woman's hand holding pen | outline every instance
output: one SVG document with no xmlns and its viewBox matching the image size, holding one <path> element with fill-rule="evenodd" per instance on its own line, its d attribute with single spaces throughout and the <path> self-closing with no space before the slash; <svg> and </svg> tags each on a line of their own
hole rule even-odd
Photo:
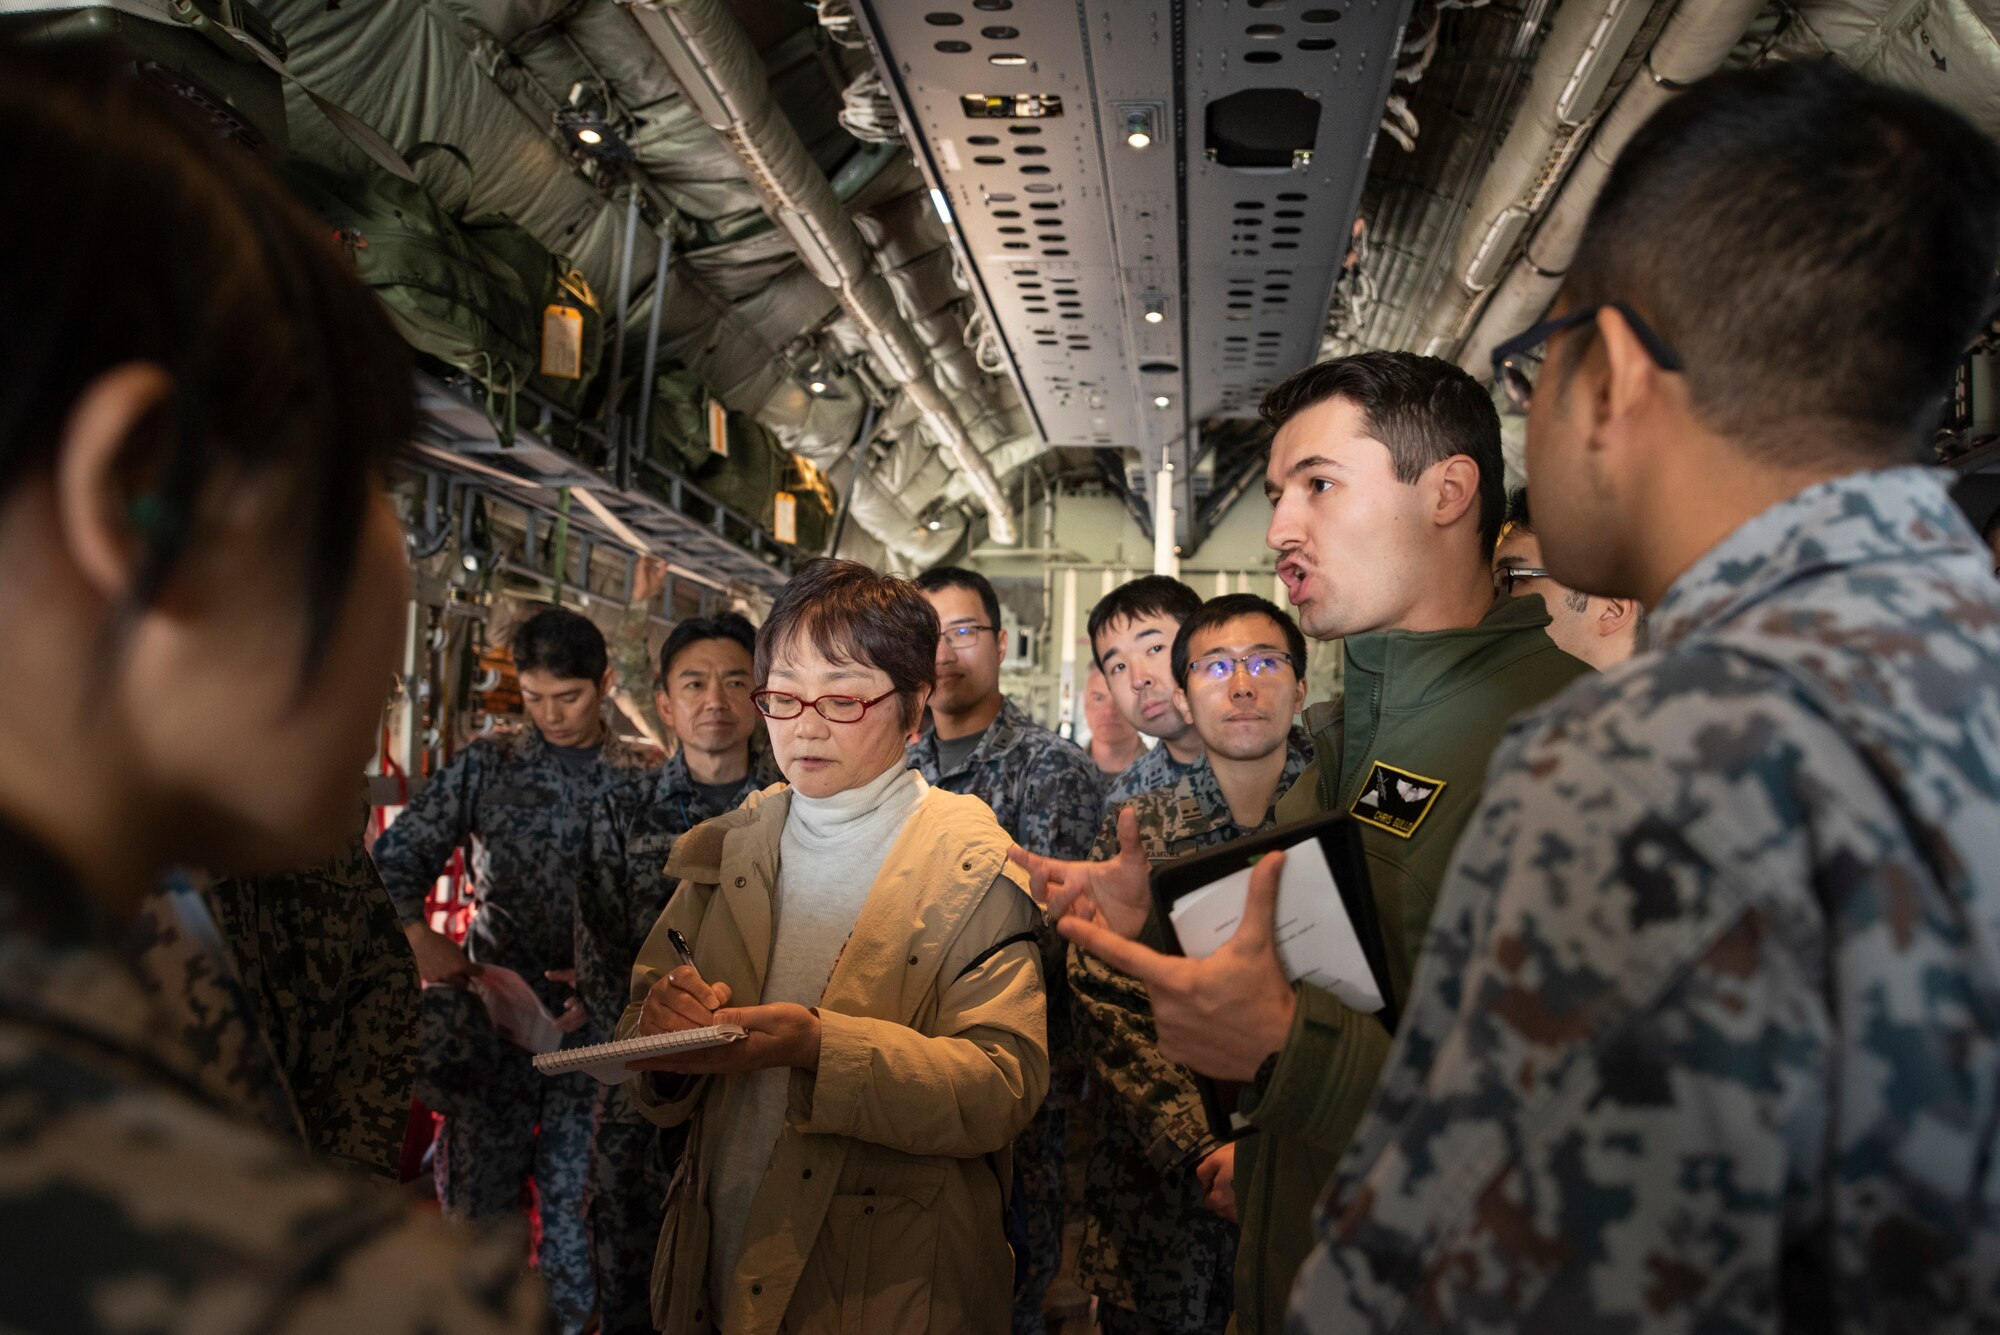
<svg viewBox="0 0 2000 1335">
<path fill-rule="evenodd" d="M 651 987 L 643 1004 L 638 1031 L 642 1035 L 735 1023 L 750 1032 L 740 1041 L 631 1064 L 631 1069 L 686 1075 L 735 1073 L 780 1066 L 817 1070 L 820 1044 L 820 1021 L 813 1011 L 792 1003 L 777 1003 L 727 1010 L 732 994 L 726 983 L 704 981 L 683 938 L 671 931 L 669 935 L 682 961 Z"/>
</svg>

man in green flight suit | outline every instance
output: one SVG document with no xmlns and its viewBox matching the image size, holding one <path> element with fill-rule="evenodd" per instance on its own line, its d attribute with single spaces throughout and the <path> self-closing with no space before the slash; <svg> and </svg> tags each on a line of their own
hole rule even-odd
<svg viewBox="0 0 2000 1335">
<path fill-rule="evenodd" d="M 1334 809 L 1360 820 L 1395 995 L 1406 992 L 1448 859 L 1479 798 L 1487 762 L 1508 721 L 1589 670 L 1548 639 L 1549 616 L 1539 597 L 1497 600 L 1489 565 L 1504 512 L 1499 420 L 1488 393 L 1461 369 L 1438 359 L 1381 350 L 1322 363 L 1296 374 L 1268 394 L 1261 411 L 1276 430 L 1264 488 L 1274 507 L 1266 543 L 1280 554 L 1277 570 L 1307 635 L 1343 642 L 1344 696 L 1306 711 L 1316 760 L 1278 805 L 1280 822 Z M 1137 831 L 1121 825 L 1121 856 L 1105 863 L 1061 863 L 1017 853 L 1071 940 L 1147 983 L 1163 1055 L 1205 1075 L 1247 1083 L 1240 1109 L 1256 1130 L 1238 1142 L 1235 1173 L 1242 1234 L 1236 1273 L 1237 1329 L 1247 1335 L 1280 1332 L 1291 1282 L 1312 1244 L 1312 1204 L 1358 1124 L 1392 1041 L 1378 1018 L 1351 1010 L 1322 988 L 1286 982 L 1266 921 L 1247 911 L 1239 938 L 1203 961 L 1163 955 L 1129 937 L 1159 943 Z"/>
</svg>

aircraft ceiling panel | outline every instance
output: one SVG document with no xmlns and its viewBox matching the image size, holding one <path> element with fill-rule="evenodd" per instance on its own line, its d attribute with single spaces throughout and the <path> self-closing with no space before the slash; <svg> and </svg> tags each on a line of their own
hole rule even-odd
<svg viewBox="0 0 2000 1335">
<path fill-rule="evenodd" d="M 862 0 L 856 5 L 931 182 L 948 202 L 954 236 L 1039 429 L 1051 445 L 1136 446 L 1147 468 L 1177 460 L 1191 486 L 1190 426 L 1207 418 L 1252 416 L 1269 385 L 1315 357 L 1386 97 L 1409 0 L 1251 0 L 1247 3 L 1041 0 Z"/>
<path fill-rule="evenodd" d="M 1196 417 L 1253 418 L 1264 393 L 1286 375 L 1314 361 L 1377 128 L 1404 16 L 1402 0 L 1356 0 L 1344 6 L 1297 0 L 1264 6 L 1196 5 L 1188 13 L 1186 84 L 1187 292 L 1192 404 Z"/>
</svg>

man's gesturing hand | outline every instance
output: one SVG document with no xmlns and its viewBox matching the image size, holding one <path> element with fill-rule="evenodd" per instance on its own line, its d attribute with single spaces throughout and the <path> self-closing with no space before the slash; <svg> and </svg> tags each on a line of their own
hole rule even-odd
<svg viewBox="0 0 2000 1335">
<path fill-rule="evenodd" d="M 1074 913 L 1062 919 L 1058 929 L 1066 938 L 1147 985 L 1161 1054 L 1212 1078 L 1246 1081 L 1252 1078 L 1266 1056 L 1284 1046 L 1297 1003 L 1275 949 L 1275 914 L 1283 853 L 1273 853 L 1260 860 L 1252 870 L 1242 921 L 1230 939 L 1206 959 L 1197 960 L 1153 951 Z"/>
<path fill-rule="evenodd" d="M 1119 855 L 1106 862 L 1063 861 L 1034 854 L 1017 845 L 1009 849 L 1008 857 L 1029 872 L 1031 896 L 1045 907 L 1052 922 L 1074 914 L 1098 920 L 1124 938 L 1136 938 L 1151 914 L 1147 858 L 1138 834 L 1136 817 L 1129 807 L 1121 809 L 1118 817 Z"/>
</svg>

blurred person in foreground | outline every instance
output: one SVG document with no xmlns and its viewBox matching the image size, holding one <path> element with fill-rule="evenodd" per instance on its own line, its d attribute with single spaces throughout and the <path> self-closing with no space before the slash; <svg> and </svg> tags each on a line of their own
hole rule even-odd
<svg viewBox="0 0 2000 1335">
<path fill-rule="evenodd" d="M 1083 693 L 1083 710 L 1090 735 L 1088 750 L 1091 758 L 1108 786 L 1140 759 L 1148 751 L 1137 730 L 1118 709 L 1102 670 L 1096 662 L 1089 665 Z"/>
<path fill-rule="evenodd" d="M 521 1264 L 522 1230 L 476 1234 L 412 1212 L 401 1194 L 360 1174 L 324 1167 L 204 1094 L 171 1020 L 144 996 L 124 939 L 138 906 L 171 865 L 197 865 L 227 876 L 282 873 L 335 855 L 353 830 L 356 777 L 369 760 L 402 637 L 408 575 L 401 532 L 383 486 L 385 463 L 413 430 L 408 350 L 318 224 L 295 206 L 253 156 L 223 142 L 106 51 L 27 54 L 0 47 L 0 177 L 18 187 L 0 226 L 0 316 L 13 337 L 0 406 L 0 792 L 0 1228 L 0 1328 L 26 1332 L 514 1331 L 543 1329 L 547 1308 Z"/>
<path fill-rule="evenodd" d="M 1322 1214 L 1323 1243 L 1293 1293 L 1294 1330 L 1989 1330 L 2000 1318 L 2000 1185 L 1990 1167 L 2000 1115 L 2000 597 L 1985 550 L 1923 457 L 1955 364 L 1981 321 L 2000 252 L 2000 149 L 1951 110 L 1825 63 L 1716 75 L 1672 99 L 1633 137 L 1610 172 L 1548 320 L 1499 346 L 1496 370 L 1528 412 L 1527 459 L 1546 564 L 1555 579 L 1591 595 L 1637 598 L 1650 611 L 1649 652 L 1617 671 L 1586 679 L 1512 728 L 1448 878 L 1396 1051 Z"/>
<path fill-rule="evenodd" d="M 1048 1067 L 1037 911 L 1005 860 L 1010 841 L 982 800 L 933 788 L 904 759 L 934 681 L 939 619 L 918 587 L 847 561 L 808 562 L 781 591 L 757 637 L 755 696 L 786 781 L 679 838 L 666 871 L 680 883 L 636 962 L 621 1037 L 737 1023 L 749 1031 L 746 1040 L 643 1062 L 624 1089 L 645 1114 L 665 1128 L 693 1122 L 671 1193 L 654 1276 L 654 1319 L 668 1335 L 783 1329 L 798 1335 L 843 1331 L 1005 1333 L 1010 1327 L 1015 1267 L 1003 1227 L 1011 1145 L 1045 1095 Z M 675 933 L 691 948 L 694 964 L 682 963 Z"/>
</svg>

